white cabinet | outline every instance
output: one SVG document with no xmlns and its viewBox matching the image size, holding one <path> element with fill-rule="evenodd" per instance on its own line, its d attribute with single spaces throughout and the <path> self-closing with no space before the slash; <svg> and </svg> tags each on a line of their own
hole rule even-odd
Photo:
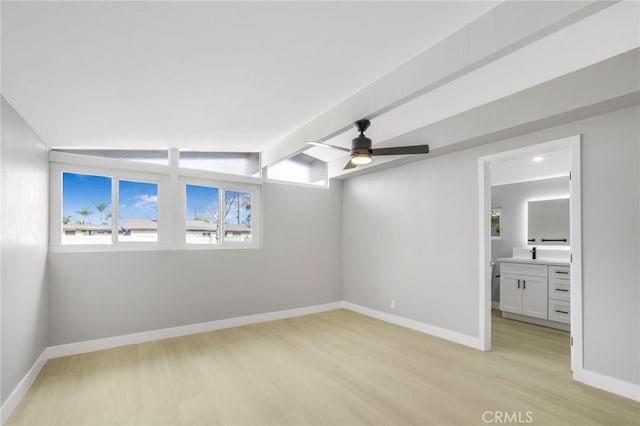
<svg viewBox="0 0 640 426">
<path fill-rule="evenodd" d="M 569 324 L 570 314 L 570 270 L 568 266 L 531 263 L 502 262 L 500 280 L 500 311 L 540 319 Z M 553 323 L 545 323 L 546 326 Z"/>
<path fill-rule="evenodd" d="M 547 319 L 548 296 L 547 291 L 547 278 L 528 276 L 523 276 L 522 283 L 522 314 L 525 315 L 538 318 Z"/>
<path fill-rule="evenodd" d="M 570 324 L 570 303 L 566 301 L 559 301 L 550 299 L 548 308 L 549 314 L 548 319 L 553 321 L 565 323 Z"/>
<path fill-rule="evenodd" d="M 570 324 L 570 268 L 566 266 L 549 265 L 548 270 L 549 294 L 548 315 L 548 320 Z"/>
<path fill-rule="evenodd" d="M 550 276 L 549 281 L 549 299 L 569 302 L 570 298 L 570 284 L 569 280 L 565 279 L 551 278 Z"/>
<path fill-rule="evenodd" d="M 515 313 L 522 313 L 522 303 L 521 276 L 501 273 L 500 280 L 500 310 Z"/>
<path fill-rule="evenodd" d="M 500 310 L 538 318 L 547 319 L 548 298 L 547 291 L 547 279 L 542 277 L 501 273 L 500 288 Z"/>
</svg>

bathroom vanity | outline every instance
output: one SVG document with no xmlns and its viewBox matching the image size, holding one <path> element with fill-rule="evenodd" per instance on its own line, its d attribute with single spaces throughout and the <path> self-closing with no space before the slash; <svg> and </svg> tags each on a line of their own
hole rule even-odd
<svg viewBox="0 0 640 426">
<path fill-rule="evenodd" d="M 565 330 L 569 330 L 570 318 L 570 268 L 568 262 L 553 260 L 541 260 L 521 258 L 502 258 L 497 260 L 500 264 L 500 308 L 504 317 L 538 324 Z"/>
</svg>

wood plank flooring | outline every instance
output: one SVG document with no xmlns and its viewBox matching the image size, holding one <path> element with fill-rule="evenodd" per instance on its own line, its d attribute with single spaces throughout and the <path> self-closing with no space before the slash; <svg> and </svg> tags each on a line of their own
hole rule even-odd
<svg viewBox="0 0 640 426">
<path fill-rule="evenodd" d="M 569 369 L 568 333 L 493 316 L 493 351 L 485 353 L 363 316 L 346 309 L 329 312 L 49 360 L 33 385 L 6 425 L 59 425 L 63 426 L 130 425 L 482 425 L 484 411 L 522 412 L 522 421 L 530 410 L 534 425 L 640 425 L 640 404 L 572 381 Z"/>
</svg>

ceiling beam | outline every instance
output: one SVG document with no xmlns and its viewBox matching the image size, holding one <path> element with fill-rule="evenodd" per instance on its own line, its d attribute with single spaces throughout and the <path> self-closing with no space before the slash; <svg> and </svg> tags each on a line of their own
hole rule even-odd
<svg viewBox="0 0 640 426">
<path fill-rule="evenodd" d="M 419 140 L 428 140 L 432 149 L 428 155 L 407 156 L 400 158 L 377 158 L 371 165 L 359 168 L 347 174 L 342 169 L 342 159 L 329 163 L 329 174 L 339 178 L 349 178 L 437 156 L 443 155 L 510 138 L 640 104 L 640 47 L 604 61 L 453 116 L 388 140 L 391 145 L 400 145 Z"/>
<path fill-rule="evenodd" d="M 301 150 L 305 140 L 327 140 L 349 129 L 353 121 L 364 117 L 373 118 L 466 74 L 612 5 L 616 1 L 596 1 L 562 2 L 508 1 L 500 4 L 490 11 L 352 96 L 281 140 L 274 143 L 263 154 L 264 165 L 270 165 Z"/>
</svg>

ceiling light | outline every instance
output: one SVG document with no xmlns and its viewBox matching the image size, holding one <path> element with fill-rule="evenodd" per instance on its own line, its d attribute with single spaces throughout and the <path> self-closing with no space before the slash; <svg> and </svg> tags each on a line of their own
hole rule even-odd
<svg viewBox="0 0 640 426">
<path fill-rule="evenodd" d="M 535 156 L 537 157 L 533 157 L 532 161 L 535 162 L 540 162 L 544 160 L 544 157 L 540 156 Z"/>
<path fill-rule="evenodd" d="M 368 164 L 372 161 L 371 154 L 367 153 L 357 153 L 352 156 L 351 162 L 354 164 L 359 165 L 363 165 Z"/>
</svg>

